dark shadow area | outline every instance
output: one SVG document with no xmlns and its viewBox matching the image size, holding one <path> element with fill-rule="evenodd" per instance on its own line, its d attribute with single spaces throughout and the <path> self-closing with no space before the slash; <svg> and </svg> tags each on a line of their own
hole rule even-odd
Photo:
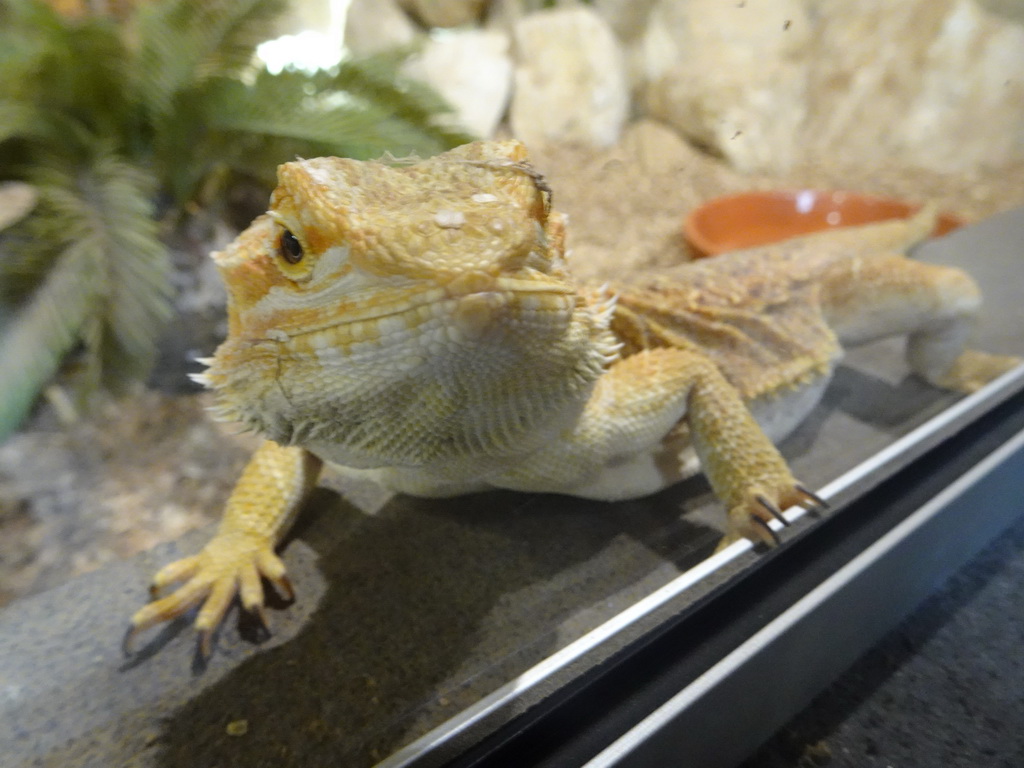
<svg viewBox="0 0 1024 768">
<path fill-rule="evenodd" d="M 867 768 L 890 765 L 945 766 L 1000 766 L 1008 768 L 1024 765 L 1024 700 L 1019 693 L 1024 687 L 1024 661 L 1020 653 L 1020 639 L 1024 634 L 1024 613 L 1019 608 L 1019 596 L 1024 588 L 1024 521 L 1020 521 L 981 553 L 974 561 L 944 584 L 904 622 L 846 672 L 740 767 L 745 768 L 805 768 L 822 764 L 837 768 Z"/>
<path fill-rule="evenodd" d="M 710 491 L 698 478 L 646 499 L 612 505 L 564 497 L 497 492 L 440 501 L 396 496 L 375 515 L 365 515 L 333 492 L 319 490 L 293 533 L 315 550 L 328 588 L 312 619 L 292 641 L 249 659 L 178 711 L 168 722 L 159 742 L 157 764 L 165 766 L 226 765 L 318 765 L 369 766 L 418 734 L 452 716 L 573 639 L 646 594 L 652 577 L 664 579 L 699 562 L 714 548 L 719 532 L 679 519 L 683 508 L 704 499 Z M 245 738 L 226 736 L 225 727 L 236 719 L 249 722 Z"/>
<path fill-rule="evenodd" d="M 129 671 L 145 663 L 156 656 L 176 637 L 183 631 L 188 631 L 195 616 L 189 615 L 169 621 L 143 643 L 131 639 L 131 626 L 127 628 L 122 645 L 122 649 L 125 661 L 118 671 L 123 672 Z"/>
<path fill-rule="evenodd" d="M 837 369 L 822 402 L 825 407 L 840 410 L 859 421 L 885 431 L 896 433 L 905 432 L 908 422 L 923 420 L 922 415 L 930 415 L 949 405 L 958 395 L 936 388 L 917 376 L 908 374 L 895 385 L 879 377 L 850 366 L 841 365 Z"/>
</svg>

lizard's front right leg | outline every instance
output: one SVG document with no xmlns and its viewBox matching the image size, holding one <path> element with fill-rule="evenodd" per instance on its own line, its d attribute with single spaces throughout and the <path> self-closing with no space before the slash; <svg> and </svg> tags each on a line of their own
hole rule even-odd
<svg viewBox="0 0 1024 768">
<path fill-rule="evenodd" d="M 301 448 L 281 446 L 266 440 L 252 456 L 230 497 L 217 534 L 198 554 L 169 564 L 155 575 L 151 591 L 155 596 L 171 583 L 184 582 L 176 591 L 145 606 L 134 615 L 125 642 L 126 651 L 135 635 L 154 625 L 181 616 L 196 605 L 203 604 L 194 624 L 199 633 L 201 655 L 208 656 L 212 635 L 221 622 L 233 598 L 238 594 L 244 607 L 262 617 L 264 598 L 261 576 L 265 578 L 286 595 L 292 594 L 283 563 L 273 550 L 290 526 L 302 502 L 315 483 L 322 464 L 318 458 Z"/>
</svg>

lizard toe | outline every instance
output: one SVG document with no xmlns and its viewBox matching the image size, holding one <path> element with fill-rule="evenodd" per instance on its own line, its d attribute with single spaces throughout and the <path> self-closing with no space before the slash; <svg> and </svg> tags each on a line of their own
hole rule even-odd
<svg viewBox="0 0 1024 768">
<path fill-rule="evenodd" d="M 285 574 L 285 566 L 273 551 L 268 538 L 237 532 L 219 534 L 197 555 L 173 563 L 160 570 L 154 579 L 152 590 L 157 593 L 172 582 L 185 581 L 177 590 L 148 604 L 135 613 L 123 646 L 130 653 L 131 643 L 138 634 L 158 624 L 180 617 L 196 606 L 200 606 L 194 625 L 199 635 L 199 653 L 204 658 L 209 656 L 213 638 L 235 597 L 239 597 L 244 608 L 255 615 L 266 626 L 263 608 L 265 595 L 260 576 L 266 577 L 283 595 L 293 598 L 294 592 Z"/>
<path fill-rule="evenodd" d="M 740 502 L 731 508 L 729 514 L 729 530 L 720 548 L 732 543 L 740 538 L 747 538 L 757 543 L 763 543 L 774 546 L 781 542 L 777 527 L 785 527 L 792 524 L 783 511 L 795 506 L 799 506 L 813 510 L 827 509 L 828 505 L 826 501 L 799 483 L 786 478 L 769 491 L 761 489 L 751 489 L 746 492 Z"/>
</svg>

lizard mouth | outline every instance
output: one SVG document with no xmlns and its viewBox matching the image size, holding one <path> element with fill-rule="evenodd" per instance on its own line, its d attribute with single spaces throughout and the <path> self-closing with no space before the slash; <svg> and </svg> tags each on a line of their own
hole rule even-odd
<svg viewBox="0 0 1024 768">
<path fill-rule="evenodd" d="M 310 309 L 306 313 L 290 309 L 281 313 L 291 321 L 286 324 L 272 323 L 266 337 L 275 341 L 306 337 L 327 331 L 348 329 L 350 335 L 357 337 L 377 336 L 385 331 L 410 330 L 429 321 L 453 318 L 457 322 L 468 313 L 474 314 L 478 322 L 481 311 L 490 316 L 500 309 L 518 308 L 525 311 L 564 311 L 574 306 L 576 293 L 570 286 L 558 283 L 539 284 L 535 279 L 498 277 L 484 290 L 460 290 L 460 286 L 425 285 L 415 288 L 406 286 L 374 291 L 371 295 L 353 296 L 339 300 L 330 307 L 330 317 L 325 319 L 323 309 Z"/>
</svg>

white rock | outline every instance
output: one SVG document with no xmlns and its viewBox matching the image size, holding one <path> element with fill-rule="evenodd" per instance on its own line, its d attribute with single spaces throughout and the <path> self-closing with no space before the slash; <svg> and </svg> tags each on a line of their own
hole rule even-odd
<svg viewBox="0 0 1024 768">
<path fill-rule="evenodd" d="M 479 137 L 491 137 L 507 109 L 512 86 L 512 66 L 509 35 L 498 31 L 472 30 L 459 30 L 433 36 L 420 53 L 410 61 L 405 70 L 409 75 L 425 81 L 434 87 L 456 111 L 453 122 Z"/>
<path fill-rule="evenodd" d="M 660 0 L 652 11 L 639 51 L 639 67 L 643 84 L 640 90 L 644 109 L 653 116 L 668 122 L 695 142 L 712 148 L 742 170 L 784 169 L 796 160 L 794 138 L 804 121 L 807 96 L 807 50 L 810 43 L 810 22 L 804 2 L 797 0 Z"/>
<path fill-rule="evenodd" d="M 581 7 L 536 12 L 523 18 L 514 26 L 517 59 L 514 90 L 510 115 L 513 133 L 526 143 L 548 141 L 579 141 L 598 146 L 609 146 L 617 140 L 629 111 L 629 97 L 622 51 L 607 23 L 589 8 Z"/>
<path fill-rule="evenodd" d="M 420 20 L 426 27 L 454 27 L 477 22 L 488 4 L 488 0 L 400 0 L 402 6 Z"/>
<path fill-rule="evenodd" d="M 352 0 L 346 18 L 344 42 L 353 54 L 361 56 L 375 53 L 392 48 L 409 44 L 416 38 L 418 31 L 414 22 L 404 13 L 395 0 Z"/>
</svg>

